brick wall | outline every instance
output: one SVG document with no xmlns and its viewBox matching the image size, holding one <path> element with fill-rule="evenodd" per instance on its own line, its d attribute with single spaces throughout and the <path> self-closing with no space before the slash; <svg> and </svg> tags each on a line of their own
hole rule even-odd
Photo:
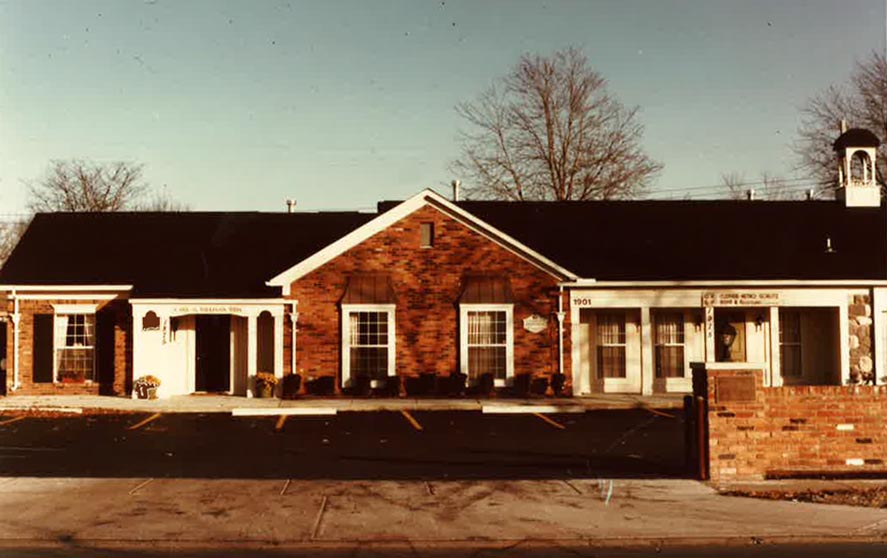
<svg viewBox="0 0 887 558">
<path fill-rule="evenodd" d="M 7 353 L 9 355 L 7 369 L 7 393 L 11 395 L 102 394 L 125 395 L 131 391 L 132 379 L 132 358 L 131 311 L 128 302 L 124 300 L 110 301 L 53 299 L 55 300 L 23 300 L 19 303 L 21 316 L 18 328 L 19 332 L 19 355 L 15 355 L 13 350 L 14 338 L 14 330 L 10 322 L 8 330 Z M 114 317 L 114 379 L 112 384 L 102 385 L 98 381 L 89 383 L 34 383 L 33 378 L 33 327 L 35 314 L 53 314 L 53 304 L 99 304 L 98 309 L 111 312 Z M 19 365 L 20 389 L 12 391 L 14 380 L 14 358 L 20 358 Z"/>
<path fill-rule="evenodd" d="M 467 274 L 503 275 L 510 278 L 514 299 L 514 373 L 549 374 L 557 371 L 558 362 L 557 279 L 512 253 L 431 207 L 425 206 L 291 284 L 291 298 L 298 300 L 297 370 L 304 378 L 340 374 L 340 301 L 345 291 L 349 275 L 356 273 L 388 273 L 397 297 L 396 315 L 396 372 L 404 377 L 430 371 L 447 376 L 459 366 L 458 300 L 461 294 L 463 277 Z M 549 318 L 549 327 L 540 334 L 523 330 L 522 319 L 534 314 Z M 434 247 L 420 248 L 420 223 L 434 223 Z M 569 370 L 569 336 L 565 335 L 565 370 Z"/>
<path fill-rule="evenodd" d="M 763 372 L 746 370 L 710 370 L 693 372 L 707 374 L 707 387 L 702 388 L 708 401 L 710 479 L 715 482 L 783 476 L 827 474 L 846 474 L 887 471 L 887 386 L 798 386 L 767 388 L 763 387 Z M 720 378 L 751 378 L 754 382 L 754 398 L 749 401 L 729 401 L 725 392 L 718 401 Z"/>
</svg>

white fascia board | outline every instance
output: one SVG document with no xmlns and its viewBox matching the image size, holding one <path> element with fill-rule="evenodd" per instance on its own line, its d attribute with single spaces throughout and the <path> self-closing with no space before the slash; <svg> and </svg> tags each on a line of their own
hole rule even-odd
<svg viewBox="0 0 887 558">
<path fill-rule="evenodd" d="M 808 280 L 802 279 L 780 280 L 720 280 L 678 281 L 598 281 L 594 279 L 577 279 L 576 281 L 559 283 L 561 286 L 569 288 L 622 288 L 645 287 L 706 287 L 710 286 L 735 287 L 773 287 L 780 286 L 821 287 L 826 286 L 845 287 L 887 286 L 887 280 Z"/>
<path fill-rule="evenodd" d="M 155 305 L 170 304 L 176 305 L 189 304 L 228 304 L 251 305 L 290 304 L 294 301 L 282 298 L 264 299 L 231 299 L 219 298 L 215 299 L 199 298 L 201 299 L 193 298 L 129 298 L 131 304 L 151 304 Z"/>
<path fill-rule="evenodd" d="M 49 292 L 53 291 L 64 292 L 79 291 L 102 292 L 124 292 L 132 290 L 133 285 L 89 285 L 85 284 L 83 285 L 0 285 L 0 291 L 35 292 Z"/>
<path fill-rule="evenodd" d="M 287 295 L 291 283 L 390 226 L 424 206 L 429 205 L 455 218 L 460 222 L 552 275 L 559 275 L 564 278 L 573 279 L 576 275 L 563 268 L 492 226 L 452 203 L 430 189 L 425 189 L 386 212 L 373 219 L 292 267 L 266 282 L 268 286 L 282 287 Z"/>
</svg>

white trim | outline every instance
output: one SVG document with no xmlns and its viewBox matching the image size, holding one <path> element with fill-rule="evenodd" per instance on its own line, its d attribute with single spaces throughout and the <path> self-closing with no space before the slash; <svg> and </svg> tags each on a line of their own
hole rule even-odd
<svg viewBox="0 0 887 558">
<path fill-rule="evenodd" d="M 342 379 L 342 386 L 351 386 L 350 355 L 350 325 L 349 314 L 353 312 L 386 312 L 388 319 L 388 377 L 396 376 L 396 304 L 341 304 L 341 329 L 340 336 Z"/>
<path fill-rule="evenodd" d="M 459 303 L 460 316 L 459 323 L 460 371 L 470 378 L 468 355 L 468 312 L 501 311 L 506 312 L 506 380 L 494 379 L 494 384 L 499 387 L 504 386 L 514 378 L 514 305 L 510 303 L 489 304 Z"/>
<path fill-rule="evenodd" d="M 92 314 L 96 313 L 99 304 L 52 304 L 55 314 Z"/>
<path fill-rule="evenodd" d="M 23 300 L 56 300 L 60 299 L 71 300 L 91 300 L 108 301 L 120 299 L 126 299 L 126 297 L 116 293 L 100 294 L 95 293 L 85 294 L 54 293 L 52 294 L 32 294 L 18 295 Z"/>
<path fill-rule="evenodd" d="M 129 298 L 131 304 L 158 304 L 165 305 L 176 304 L 188 304 L 192 305 L 207 304 L 214 304 L 265 305 L 289 303 L 293 301 L 283 298 L 249 299 L 206 298 Z"/>
<path fill-rule="evenodd" d="M 83 285 L 0 285 L 0 291 L 35 291 L 39 292 L 44 291 L 95 291 L 104 292 L 111 291 L 120 292 L 132 290 L 133 285 L 89 285 L 85 284 Z"/>
<path fill-rule="evenodd" d="M 687 287 L 720 286 L 727 288 L 736 287 L 761 287 L 784 286 L 806 287 L 835 286 L 887 286 L 887 280 L 873 280 L 869 279 L 849 280 L 818 280 L 798 279 L 776 280 L 699 280 L 677 281 L 601 281 L 594 279 L 587 279 L 581 278 L 574 281 L 561 282 L 560 285 L 569 288 L 602 288 L 645 287 Z"/>
<path fill-rule="evenodd" d="M 290 286 L 292 282 L 303 276 L 385 229 L 424 206 L 431 206 L 453 218 L 552 275 L 568 279 L 576 279 L 576 275 L 511 237 L 454 204 L 430 189 L 426 189 L 378 216 L 288 269 L 267 281 L 265 285 L 281 287 L 284 295 L 289 294 Z"/>
</svg>

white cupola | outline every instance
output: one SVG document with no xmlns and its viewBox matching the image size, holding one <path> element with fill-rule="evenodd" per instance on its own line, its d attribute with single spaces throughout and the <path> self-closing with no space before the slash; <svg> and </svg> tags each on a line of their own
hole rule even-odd
<svg viewBox="0 0 887 558">
<path fill-rule="evenodd" d="M 880 140 L 870 130 L 859 128 L 846 129 L 846 121 L 841 121 L 841 134 L 833 144 L 839 162 L 837 199 L 844 202 L 847 207 L 878 207 L 881 201 L 880 188 L 876 179 L 876 158 Z"/>
</svg>

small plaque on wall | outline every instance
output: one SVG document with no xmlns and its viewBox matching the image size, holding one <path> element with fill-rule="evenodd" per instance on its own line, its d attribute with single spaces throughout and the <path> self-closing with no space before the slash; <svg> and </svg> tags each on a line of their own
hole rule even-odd
<svg viewBox="0 0 887 558">
<path fill-rule="evenodd" d="M 534 314 L 523 319 L 523 323 L 524 329 L 532 333 L 539 333 L 547 329 L 548 325 L 548 320 L 542 316 Z"/>
<path fill-rule="evenodd" d="M 725 402 L 752 402 L 756 400 L 755 379 L 753 375 L 748 376 L 728 377 L 720 377 L 716 378 L 715 391 L 716 402 L 720 403 Z"/>
</svg>

